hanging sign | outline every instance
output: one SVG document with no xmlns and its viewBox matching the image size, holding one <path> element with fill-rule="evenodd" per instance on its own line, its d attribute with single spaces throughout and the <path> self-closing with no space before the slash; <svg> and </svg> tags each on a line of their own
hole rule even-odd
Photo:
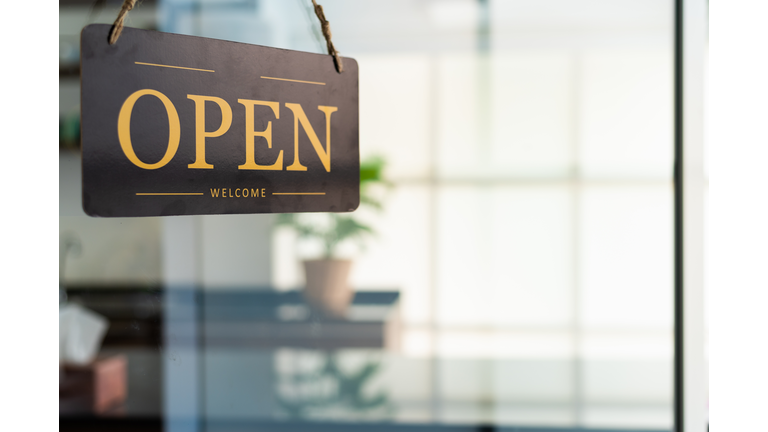
<svg viewBox="0 0 768 432">
<path fill-rule="evenodd" d="M 91 216 L 110 217 L 303 212 L 348 212 L 356 209 L 359 202 L 359 146 L 358 71 L 356 61 L 345 57 L 343 73 L 338 73 L 330 56 L 211 39 L 126 28 L 116 43 L 108 44 L 109 25 L 94 24 L 83 29 L 81 39 L 82 192 L 84 211 Z"/>
</svg>

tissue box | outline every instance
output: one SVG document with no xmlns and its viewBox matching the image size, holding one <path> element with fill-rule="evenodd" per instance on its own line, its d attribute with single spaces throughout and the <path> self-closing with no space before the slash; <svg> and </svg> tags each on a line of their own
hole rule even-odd
<svg viewBox="0 0 768 432">
<path fill-rule="evenodd" d="M 97 358 L 93 361 L 85 365 L 73 364 L 62 364 L 59 395 L 60 412 L 77 413 L 91 412 L 96 413 L 105 413 L 118 407 L 125 401 L 127 394 L 127 359 L 122 355 L 112 355 Z"/>
<path fill-rule="evenodd" d="M 104 335 L 108 327 L 108 321 L 102 316 L 75 303 L 60 306 L 59 311 L 59 361 L 71 364 L 87 364 L 93 360 L 98 352 Z"/>
</svg>

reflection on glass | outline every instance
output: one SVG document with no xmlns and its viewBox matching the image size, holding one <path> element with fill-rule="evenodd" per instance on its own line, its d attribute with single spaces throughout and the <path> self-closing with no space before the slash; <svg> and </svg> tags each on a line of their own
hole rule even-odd
<svg viewBox="0 0 768 432">
<path fill-rule="evenodd" d="M 386 390 L 368 394 L 369 383 L 379 372 L 382 362 L 374 360 L 367 360 L 355 369 L 348 371 L 340 364 L 339 355 L 334 352 L 314 352 L 316 363 L 311 369 L 294 371 L 278 376 L 277 404 L 290 419 L 308 419 L 337 411 L 339 418 L 388 418 L 393 408 Z M 285 363 L 291 364 L 291 359 L 284 359 Z M 292 353 L 299 356 L 303 353 Z"/>
</svg>

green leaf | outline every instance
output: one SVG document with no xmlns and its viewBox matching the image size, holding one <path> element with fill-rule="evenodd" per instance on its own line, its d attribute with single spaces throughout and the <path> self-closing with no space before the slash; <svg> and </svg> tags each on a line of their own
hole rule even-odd
<svg viewBox="0 0 768 432">
<path fill-rule="evenodd" d="M 382 174 L 385 164 L 384 158 L 376 156 L 361 162 L 360 169 L 360 179 L 361 185 L 371 182 L 382 181 Z"/>
</svg>

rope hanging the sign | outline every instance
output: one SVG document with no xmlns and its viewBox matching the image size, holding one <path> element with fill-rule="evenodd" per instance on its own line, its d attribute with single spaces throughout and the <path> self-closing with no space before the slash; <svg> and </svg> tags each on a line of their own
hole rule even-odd
<svg viewBox="0 0 768 432">
<path fill-rule="evenodd" d="M 336 68 L 340 74 L 343 70 L 343 65 L 340 57 L 332 41 L 331 37 L 332 37 L 329 23 L 325 17 L 322 6 L 317 4 L 316 0 L 312 0 L 316 14 L 321 24 L 321 30 L 327 44 L 328 54 L 333 56 Z"/>
<path fill-rule="evenodd" d="M 127 14 L 135 5 L 137 0 L 124 0 L 122 7 L 116 19 L 110 32 L 109 40 L 109 44 L 114 44 L 119 37 L 122 31 L 124 25 L 124 21 Z"/>
<path fill-rule="evenodd" d="M 320 22 L 322 32 L 327 44 L 328 54 L 333 57 L 336 68 L 340 74 L 343 70 L 343 66 L 341 58 L 332 41 L 332 37 L 330 25 L 324 14 L 322 6 L 317 4 L 316 0 L 312 0 L 315 12 Z M 124 26 L 125 18 L 130 10 L 135 6 L 137 0 L 124 0 L 123 4 L 110 32 L 109 40 L 109 44 L 114 44 L 118 39 Z"/>
</svg>

